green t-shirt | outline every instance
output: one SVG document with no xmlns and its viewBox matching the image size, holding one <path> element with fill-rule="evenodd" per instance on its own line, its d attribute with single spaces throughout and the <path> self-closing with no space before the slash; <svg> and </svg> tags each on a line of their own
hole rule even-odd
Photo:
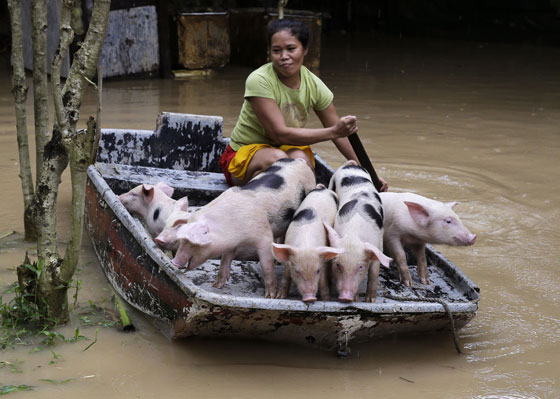
<svg viewBox="0 0 560 399">
<path fill-rule="evenodd" d="M 274 99 L 278 104 L 287 127 L 304 127 L 311 109 L 321 111 L 327 108 L 332 102 L 334 96 L 328 87 L 315 75 L 303 65 L 300 70 L 300 77 L 301 81 L 300 88 L 296 90 L 288 87 L 279 80 L 272 64 L 268 63 L 253 71 L 246 80 L 244 102 L 237 122 L 232 132 L 230 146 L 236 152 L 241 146 L 260 143 L 271 144 L 270 140 L 247 99 L 249 97 L 260 97 Z"/>
</svg>

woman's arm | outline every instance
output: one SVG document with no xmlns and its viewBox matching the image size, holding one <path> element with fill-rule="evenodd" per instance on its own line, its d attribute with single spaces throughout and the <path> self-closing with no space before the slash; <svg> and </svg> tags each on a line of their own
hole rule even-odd
<svg viewBox="0 0 560 399">
<path fill-rule="evenodd" d="M 323 124 L 324 128 L 315 129 L 290 127 L 286 126 L 283 116 L 275 100 L 261 97 L 249 97 L 248 99 L 256 115 L 272 142 L 276 145 L 309 145 L 328 140 L 337 140 L 343 138 L 347 141 L 346 137 L 351 134 L 357 131 L 357 122 L 355 116 L 347 116 L 340 118 L 334 113 L 336 120 L 332 119 L 332 113 L 329 113 L 331 123 L 327 125 Z M 331 104 L 327 109 L 331 107 L 334 111 L 334 106 Z"/>
</svg>

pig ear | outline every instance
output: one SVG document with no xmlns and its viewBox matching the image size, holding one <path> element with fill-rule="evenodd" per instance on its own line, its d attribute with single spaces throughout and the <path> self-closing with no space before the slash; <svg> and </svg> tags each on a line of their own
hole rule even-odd
<svg viewBox="0 0 560 399">
<path fill-rule="evenodd" d="M 384 266 L 388 268 L 392 259 L 392 258 L 385 256 L 382 251 L 372 244 L 366 242 L 364 244 L 366 252 L 368 252 L 368 257 L 372 260 L 377 260 Z"/>
<path fill-rule="evenodd" d="M 162 181 L 163 182 L 159 182 L 154 186 L 161 190 L 169 197 L 171 197 L 174 191 L 174 189 Z"/>
<path fill-rule="evenodd" d="M 404 201 L 405 204 L 408 208 L 410 215 L 415 222 L 421 227 L 427 227 L 429 220 L 429 214 L 426 208 L 419 204 L 414 202 Z"/>
<path fill-rule="evenodd" d="M 143 184 L 142 187 L 142 192 L 145 198 L 146 203 L 151 203 L 152 199 L 153 201 L 154 193 L 154 186 L 147 184 Z"/>
<path fill-rule="evenodd" d="M 455 201 L 453 202 L 449 202 L 445 203 L 451 208 L 453 208 L 459 203 Z"/>
<path fill-rule="evenodd" d="M 173 225 L 170 227 L 175 227 L 182 224 L 187 224 L 189 219 L 189 217 L 182 217 L 184 218 L 180 218 L 174 221 Z"/>
<path fill-rule="evenodd" d="M 199 246 L 205 246 L 210 245 L 211 241 L 209 237 L 209 228 L 207 224 L 198 222 L 188 223 L 179 228 L 177 232 L 177 238 L 186 240 L 188 242 L 192 245 Z"/>
<path fill-rule="evenodd" d="M 188 199 L 186 196 L 182 198 L 178 200 L 177 200 L 174 206 L 174 209 L 187 212 L 188 210 Z"/>
<path fill-rule="evenodd" d="M 330 225 L 323 221 L 323 224 L 326 230 L 328 235 L 329 243 L 332 245 L 336 245 L 340 241 L 340 237 L 336 231 Z"/>
<path fill-rule="evenodd" d="M 282 244 L 272 243 L 272 251 L 274 256 L 278 261 L 283 262 L 288 262 L 289 258 L 293 253 L 293 247 L 288 245 Z"/>
<path fill-rule="evenodd" d="M 331 260 L 335 258 L 339 255 L 345 252 L 345 248 L 338 248 L 323 246 L 317 248 L 320 256 L 323 260 L 327 261 Z"/>
</svg>

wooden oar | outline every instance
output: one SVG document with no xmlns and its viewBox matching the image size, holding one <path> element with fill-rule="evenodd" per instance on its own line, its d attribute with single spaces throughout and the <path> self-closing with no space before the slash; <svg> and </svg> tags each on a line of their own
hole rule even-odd
<svg viewBox="0 0 560 399">
<path fill-rule="evenodd" d="M 370 175 L 373 183 L 377 190 L 379 191 L 383 185 L 378 176 L 367 154 L 359 137 L 357 133 L 352 133 L 348 138 L 353 149 L 356 154 L 359 161 L 362 167 L 366 169 Z"/>
</svg>

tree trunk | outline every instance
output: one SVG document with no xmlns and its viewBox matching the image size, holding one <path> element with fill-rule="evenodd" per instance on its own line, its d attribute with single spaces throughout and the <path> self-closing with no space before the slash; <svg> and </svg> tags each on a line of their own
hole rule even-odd
<svg viewBox="0 0 560 399">
<path fill-rule="evenodd" d="M 63 280 L 69 282 L 75 271 L 78 262 L 82 239 L 84 210 L 85 206 L 85 191 L 87 167 L 95 161 L 100 133 L 100 126 L 92 117 L 88 120 L 86 134 L 76 132 L 77 114 L 88 80 L 93 78 L 105 36 L 110 6 L 110 0 L 96 0 L 86 37 L 80 49 L 76 54 L 65 85 L 62 99 L 66 100 L 64 104 L 72 138 L 72 144 L 70 150 L 70 163 L 72 183 L 72 233 L 61 268 L 60 275 Z M 98 74 L 99 89 L 101 87 L 102 74 Z M 98 122 L 100 122 L 100 114 L 98 110 Z M 99 95 L 99 111 L 101 106 Z"/>
<path fill-rule="evenodd" d="M 48 107 L 48 77 L 47 66 L 48 62 L 47 55 L 47 4 L 46 0 L 32 0 L 31 5 L 32 27 L 33 70 L 33 81 L 35 126 L 36 154 L 36 176 L 40 176 L 40 169 L 43 165 L 43 153 L 45 145 L 50 139 Z"/>
<path fill-rule="evenodd" d="M 91 117 L 86 132 L 77 132 L 76 127 L 79 117 L 79 110 L 87 84 L 93 78 L 104 40 L 110 7 L 110 0 L 95 0 L 88 31 L 80 49 L 76 53 L 63 90 L 60 81 L 60 66 L 74 35 L 70 25 L 72 9 L 75 5 L 75 0 L 62 0 L 60 41 L 52 65 L 53 96 L 55 109 L 55 125 L 51 134 L 43 128 L 48 124 L 48 104 L 45 98 L 47 77 L 46 63 L 42 64 L 46 57 L 46 0 L 33 0 L 33 34 L 35 110 L 37 143 L 37 181 L 31 214 L 36 216 L 38 267 L 41 271 L 35 284 L 36 302 L 43 314 L 47 314 L 51 323 L 58 324 L 69 321 L 67 293 L 78 262 L 82 238 L 86 175 L 87 167 L 94 161 L 100 128 Z M 70 161 L 72 188 L 72 218 L 71 237 L 63 260 L 59 257 L 56 228 L 57 220 L 56 207 L 61 176 Z M 21 30 L 21 26 L 14 22 L 12 28 Z M 8 0 L 13 4 L 17 0 Z M 15 10 L 15 4 L 10 5 Z"/>
<path fill-rule="evenodd" d="M 41 310 L 46 316 L 48 321 L 53 325 L 59 325 L 64 324 L 70 321 L 70 316 L 67 296 L 68 286 L 57 278 L 53 278 L 48 286 L 40 285 L 37 294 L 37 304 Z"/>
<path fill-rule="evenodd" d="M 57 127 L 49 146 L 45 147 L 45 165 L 44 182 L 49 188 L 43 204 L 56 203 L 56 194 L 61 174 L 69 159 L 70 164 L 72 185 L 72 214 L 71 237 L 66 249 L 64 260 L 60 259 L 54 248 L 50 247 L 51 242 L 56 244 L 56 229 L 51 231 L 53 220 L 56 228 L 56 207 L 52 206 L 52 212 L 43 207 L 44 221 L 49 230 L 43 230 L 45 240 L 43 245 L 38 245 L 39 260 L 43 260 L 46 273 L 42 273 L 38 291 L 49 297 L 46 302 L 49 314 L 58 322 L 64 322 L 68 320 L 67 292 L 78 263 L 82 239 L 86 176 L 87 167 L 94 162 L 99 131 L 94 119 L 90 118 L 86 132 L 77 132 L 76 127 L 79 117 L 79 110 L 84 92 L 95 73 L 97 64 L 103 45 L 110 7 L 110 0 L 96 0 L 94 6 L 88 31 L 79 51 L 75 55 L 63 91 L 60 90 L 60 63 L 73 37 L 70 21 L 70 16 L 73 5 L 73 0 L 64 0 L 61 18 L 61 39 L 53 64 L 53 91 L 57 123 Z"/>
<path fill-rule="evenodd" d="M 27 241 L 36 241 L 37 235 L 32 209 L 34 192 L 29 150 L 27 123 L 27 117 L 25 105 L 27 98 L 27 93 L 28 89 L 25 81 L 26 77 L 24 68 L 23 49 L 21 6 L 20 0 L 8 0 L 8 4 L 10 15 L 12 30 L 12 61 L 13 67 L 12 90 L 14 98 L 16 121 L 16 125 L 20 170 L 19 176 L 21 180 L 24 203 L 24 239 Z"/>
<path fill-rule="evenodd" d="M 74 139 L 74 143 L 70 157 L 70 164 L 72 184 L 72 213 L 71 240 L 67 246 L 60 272 L 60 276 L 63 281 L 70 281 L 75 271 L 79 259 L 79 255 L 81 247 L 85 204 L 85 190 L 87 179 L 87 167 L 94 162 L 97 150 L 97 146 L 100 134 L 100 128 L 93 117 L 90 117 L 87 123 L 87 128 L 86 132 L 75 135 Z"/>
</svg>

